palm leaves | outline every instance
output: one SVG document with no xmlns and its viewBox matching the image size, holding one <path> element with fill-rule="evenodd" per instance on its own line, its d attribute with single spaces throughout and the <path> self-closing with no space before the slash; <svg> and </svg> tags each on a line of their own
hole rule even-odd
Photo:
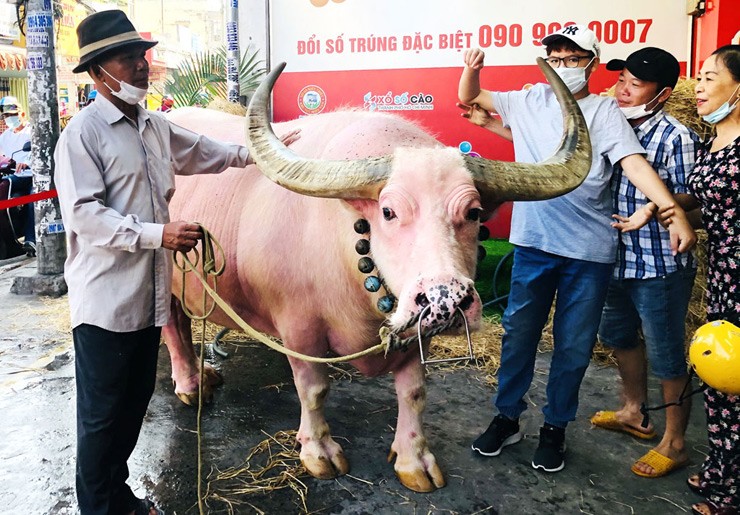
<svg viewBox="0 0 740 515">
<path fill-rule="evenodd" d="M 200 104 L 206 105 L 215 98 L 227 99 L 226 68 L 226 49 L 222 47 L 213 52 L 209 51 L 194 54 L 181 62 L 176 70 L 172 73 L 172 77 L 165 80 L 165 92 L 174 98 L 176 107 Z M 241 57 L 239 65 L 239 76 L 240 94 L 245 95 L 256 88 L 265 72 L 263 61 L 257 59 L 257 51 L 250 52 L 248 47 Z"/>
</svg>

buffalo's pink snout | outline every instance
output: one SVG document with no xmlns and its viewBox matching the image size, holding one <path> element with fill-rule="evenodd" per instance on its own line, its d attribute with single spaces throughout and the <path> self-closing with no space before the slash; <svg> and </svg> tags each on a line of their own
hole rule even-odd
<svg viewBox="0 0 740 515">
<path fill-rule="evenodd" d="M 422 314 L 421 322 L 423 331 L 433 330 L 449 324 L 449 329 L 458 329 L 463 327 L 464 323 L 460 315 L 462 311 L 471 329 L 478 328 L 482 308 L 480 298 L 471 280 L 451 277 L 443 280 L 439 278 L 431 279 L 421 279 L 417 285 L 417 292 L 410 310 Z"/>
</svg>

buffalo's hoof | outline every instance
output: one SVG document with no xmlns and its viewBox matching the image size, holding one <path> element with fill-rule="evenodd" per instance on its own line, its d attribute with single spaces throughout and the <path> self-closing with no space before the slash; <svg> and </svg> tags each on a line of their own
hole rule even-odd
<svg viewBox="0 0 740 515">
<path fill-rule="evenodd" d="M 421 493 L 427 493 L 446 486 L 446 482 L 442 471 L 434 460 L 429 469 L 420 468 L 408 470 L 400 470 L 396 468 L 396 475 L 403 486 L 413 491 Z M 396 452 L 391 450 L 388 457 L 388 463 L 392 462 L 397 456 Z"/>
<path fill-rule="evenodd" d="M 326 456 L 312 457 L 301 457 L 301 462 L 309 474 L 318 479 L 333 479 L 339 476 L 349 473 L 350 469 L 349 464 L 342 451 L 334 456 L 331 462 Z"/>
<path fill-rule="evenodd" d="M 198 397 L 199 393 L 198 391 L 192 392 L 179 392 L 175 391 L 178 398 L 185 404 L 189 406 L 198 407 Z M 206 384 L 203 388 L 204 404 L 207 404 L 211 402 L 213 398 L 213 390 L 210 386 Z"/>
<path fill-rule="evenodd" d="M 396 471 L 397 476 L 402 485 L 411 490 L 416 492 L 423 493 L 431 492 L 439 488 L 443 488 L 446 484 L 441 470 L 438 465 L 434 464 L 428 475 L 425 471 L 419 470 L 412 472 L 408 472 Z"/>
<path fill-rule="evenodd" d="M 210 403 L 213 398 L 214 388 L 220 386 L 224 382 L 223 377 L 219 372 L 209 365 L 206 365 L 203 372 L 203 387 L 204 403 Z M 178 391 L 177 383 L 173 378 L 173 384 L 177 397 L 185 404 L 189 406 L 198 406 L 198 387 L 199 373 L 191 376 L 189 385 L 195 383 L 195 391 Z"/>
<path fill-rule="evenodd" d="M 216 387 L 222 385 L 224 381 L 222 374 L 212 367 L 206 364 L 204 371 L 204 378 L 205 384 L 211 387 Z"/>
</svg>

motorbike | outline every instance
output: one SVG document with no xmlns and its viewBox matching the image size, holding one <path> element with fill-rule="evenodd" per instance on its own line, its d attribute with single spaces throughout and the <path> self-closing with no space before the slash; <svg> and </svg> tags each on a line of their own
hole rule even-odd
<svg viewBox="0 0 740 515">
<path fill-rule="evenodd" d="M 31 253 L 18 241 L 18 236 L 23 234 L 29 219 L 28 211 L 31 207 L 29 203 L 0 210 L 0 260 Z M 12 153 L 9 161 L 0 165 L 0 201 L 7 200 L 30 194 L 32 189 L 32 177 L 17 178 L 11 181 L 7 177 L 15 174 L 16 170 L 15 154 L 19 152 L 29 152 L 32 146 L 28 141 L 21 149 Z"/>
</svg>

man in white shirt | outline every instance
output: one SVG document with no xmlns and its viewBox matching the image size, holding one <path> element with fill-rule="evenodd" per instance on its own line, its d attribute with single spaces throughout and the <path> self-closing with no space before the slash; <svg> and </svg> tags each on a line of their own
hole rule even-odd
<svg viewBox="0 0 740 515">
<path fill-rule="evenodd" d="M 110 10 L 89 15 L 77 28 L 81 60 L 74 73 L 88 72 L 96 84 L 97 100 L 73 117 L 61 135 L 55 153 L 55 178 L 68 244 L 68 257 L 65 265 L 75 349 L 77 396 L 77 457 L 76 480 L 78 504 L 82 515 L 117 513 L 143 515 L 163 513 L 148 500 L 136 498 L 126 483 L 128 476 L 127 459 L 133 451 L 154 386 L 161 327 L 169 320 L 172 251 L 187 251 L 194 247 L 202 234 L 196 224 L 169 220 L 168 203 L 175 189 L 174 174 L 217 173 L 231 166 L 245 167 L 249 154 L 244 146 L 219 143 L 171 124 L 160 113 L 148 112 L 139 105 L 147 93 L 149 69 L 144 52 L 157 43 L 142 38 L 122 11 Z"/>
</svg>

